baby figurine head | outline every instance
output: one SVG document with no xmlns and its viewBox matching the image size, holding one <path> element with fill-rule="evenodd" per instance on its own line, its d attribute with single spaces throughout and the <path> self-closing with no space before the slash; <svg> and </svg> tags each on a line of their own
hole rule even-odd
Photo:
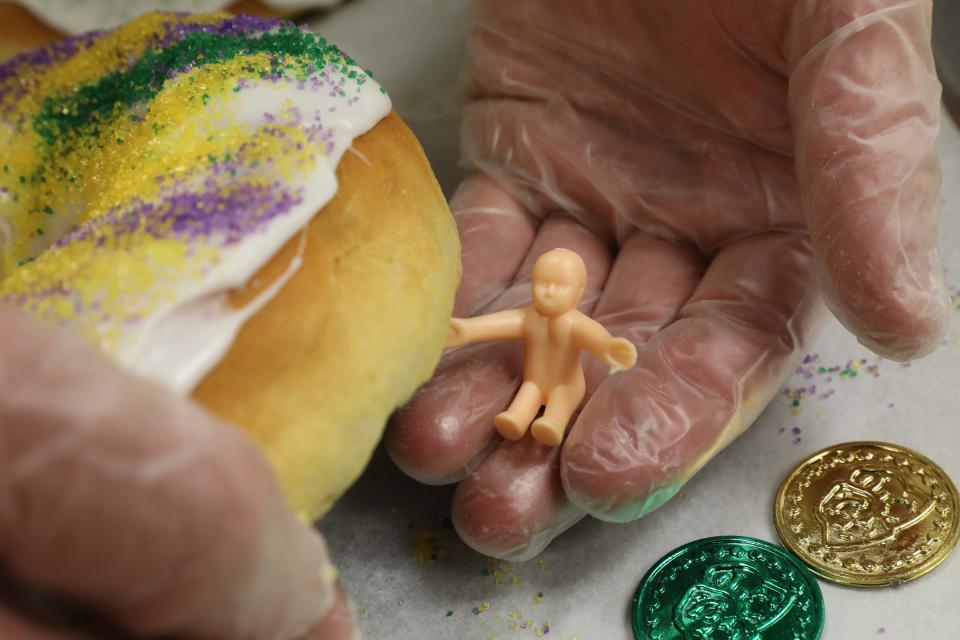
<svg viewBox="0 0 960 640">
<path fill-rule="evenodd" d="M 585 264 L 578 254 L 566 249 L 555 249 L 540 255 L 534 266 L 532 276 L 533 302 L 537 312 L 545 316 L 558 316 L 575 309 L 582 297 L 587 281 L 587 274 Z"/>
</svg>

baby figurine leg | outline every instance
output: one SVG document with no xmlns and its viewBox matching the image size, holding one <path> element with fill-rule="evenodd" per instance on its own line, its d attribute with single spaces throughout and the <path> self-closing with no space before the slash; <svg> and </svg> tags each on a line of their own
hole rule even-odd
<svg viewBox="0 0 960 640">
<path fill-rule="evenodd" d="M 564 385 L 554 388 L 549 394 L 544 415 L 534 421 L 531 430 L 533 437 L 542 444 L 553 447 L 561 443 L 567 426 L 574 412 L 582 401 L 585 394 L 584 386 L 580 385 Z"/>
<path fill-rule="evenodd" d="M 495 417 L 494 422 L 499 433 L 507 440 L 515 441 L 522 438 L 539 411 L 543 403 L 543 396 L 537 385 L 527 380 L 522 385 L 509 408 Z"/>
</svg>

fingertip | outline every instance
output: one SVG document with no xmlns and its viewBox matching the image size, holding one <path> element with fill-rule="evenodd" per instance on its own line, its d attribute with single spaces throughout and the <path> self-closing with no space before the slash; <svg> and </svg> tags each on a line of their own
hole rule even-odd
<svg viewBox="0 0 960 640">
<path fill-rule="evenodd" d="M 484 555 L 510 561 L 516 561 L 536 555 L 542 548 L 531 548 L 532 538 L 528 524 L 521 515 L 515 512 L 505 512 L 500 505 L 499 496 L 484 494 L 474 483 L 467 479 L 459 483 L 455 495 L 451 515 L 454 528 L 463 542 L 476 551 Z"/>
<path fill-rule="evenodd" d="M 942 267 L 936 249 L 930 249 L 923 258 L 908 259 L 902 251 L 892 249 L 885 253 L 876 247 L 846 245 L 836 250 L 825 250 L 819 258 L 822 287 L 827 305 L 842 324 L 856 336 L 859 342 L 882 357 L 898 361 L 907 361 L 927 355 L 940 345 L 949 326 L 950 297 L 942 277 Z"/>
<path fill-rule="evenodd" d="M 892 332 L 883 326 L 861 327 L 860 331 L 856 331 L 858 342 L 878 355 L 889 360 L 904 362 L 915 360 L 930 354 L 940 346 L 949 326 L 949 299 L 945 291 L 943 296 L 931 296 L 941 304 L 934 304 L 942 309 L 924 313 L 912 321 L 905 323 L 898 323 Z"/>
<path fill-rule="evenodd" d="M 797 3 L 789 32 L 791 117 L 795 136 L 796 166 L 825 297 L 838 319 L 867 347 L 890 359 L 904 360 L 925 355 L 938 345 L 946 327 L 946 298 L 936 246 L 937 206 L 941 175 L 935 146 L 940 125 L 940 89 L 930 45 L 931 2 L 874 2 Z"/>
<path fill-rule="evenodd" d="M 435 486 L 451 484 L 461 480 L 495 442 L 495 431 L 491 420 L 487 428 L 479 424 L 472 431 L 464 422 L 470 420 L 470 416 L 439 408 L 426 392 L 423 397 L 418 397 L 392 417 L 386 431 L 386 448 L 389 456 L 402 472 L 421 483 Z"/>
<path fill-rule="evenodd" d="M 467 347 L 449 354 L 430 380 L 418 392 L 407 405 L 393 416 L 386 433 L 387 452 L 404 473 L 421 482 L 434 485 L 452 483 L 461 479 L 482 460 L 499 439 L 493 422 L 495 415 L 505 408 L 517 386 L 520 354 L 513 344 L 505 342 Z"/>
<path fill-rule="evenodd" d="M 456 531 L 467 545 L 485 555 L 511 561 L 523 561 L 536 556 L 557 536 L 582 518 L 583 514 L 571 505 L 564 494 L 557 471 L 558 449 L 543 447 L 529 436 L 516 443 L 505 443 L 496 449 L 479 468 L 459 484 L 454 496 L 451 517 Z"/>
<path fill-rule="evenodd" d="M 4 533 L 4 564 L 17 578 L 89 603 L 132 631 L 145 635 L 175 634 L 193 637 L 288 637 L 307 629 L 332 602 L 334 573 L 322 538 L 296 518 L 280 491 L 274 471 L 252 438 L 197 406 L 154 385 L 128 377 L 67 334 L 46 329 L 18 315 L 0 310 L 0 329 L 17 333 L 16 345 L 2 351 L 3 365 L 19 369 L 21 391 L 0 396 L 0 423 L 5 464 L 14 468 L 28 459 L 41 462 L 8 488 L 18 507 L 17 525 Z"/>
<path fill-rule="evenodd" d="M 584 459 L 580 463 L 564 464 L 561 471 L 563 486 L 572 504 L 589 515 L 599 520 L 614 523 L 625 523 L 639 519 L 669 501 L 685 483 L 674 478 L 670 483 L 658 487 L 658 479 L 664 474 L 653 465 L 636 466 L 630 473 L 607 472 L 593 467 L 593 462 Z M 631 493 L 635 493 L 634 497 L 627 499 L 623 492 L 626 483 L 630 483 Z M 640 500 L 635 496 L 644 496 Z"/>
<path fill-rule="evenodd" d="M 333 603 L 319 623 L 312 627 L 305 637 L 305 640 L 360 640 L 360 633 L 355 624 L 355 618 L 353 608 L 344 590 L 338 581 L 336 588 L 336 595 Z"/>
<path fill-rule="evenodd" d="M 569 499 L 573 505 L 597 519 L 608 522 L 619 523 L 629 522 L 644 516 L 670 499 L 683 484 L 673 479 L 664 487 L 664 471 L 658 463 L 625 455 L 632 447 L 613 442 L 618 434 L 625 435 L 626 431 L 599 430 L 594 434 L 594 441 L 589 443 L 582 440 L 569 438 L 565 446 L 560 470 L 562 484 Z"/>
</svg>

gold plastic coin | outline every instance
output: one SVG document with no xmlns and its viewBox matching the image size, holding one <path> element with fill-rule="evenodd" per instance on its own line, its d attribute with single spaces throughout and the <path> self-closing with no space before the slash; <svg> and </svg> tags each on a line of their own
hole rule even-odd
<svg viewBox="0 0 960 640">
<path fill-rule="evenodd" d="M 827 580 L 850 586 L 887 586 L 915 579 L 934 569 L 950 554 L 960 538 L 960 497 L 954 484 L 941 468 L 924 456 L 905 447 L 877 442 L 852 442 L 837 445 L 818 452 L 797 466 L 785 479 L 778 490 L 774 510 L 776 529 L 782 544 L 806 563 L 814 573 Z"/>
</svg>

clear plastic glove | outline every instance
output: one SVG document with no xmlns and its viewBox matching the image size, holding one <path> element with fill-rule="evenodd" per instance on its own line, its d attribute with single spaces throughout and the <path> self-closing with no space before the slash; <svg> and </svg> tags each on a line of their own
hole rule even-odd
<svg viewBox="0 0 960 640">
<path fill-rule="evenodd" d="M 338 640 L 353 637 L 351 617 L 319 534 L 297 520 L 280 495 L 272 471 L 254 443 L 237 430 L 214 419 L 197 406 L 149 384 L 128 378 L 83 346 L 9 309 L 0 308 L 0 562 L 4 583 L 21 583 L 21 591 L 52 593 L 90 606 L 122 630 L 149 637 L 268 639 L 308 638 Z M 74 628 L 53 630 L 27 620 L 0 599 L 0 638 L 70 639 L 87 637 Z"/>
<path fill-rule="evenodd" d="M 822 299 L 861 342 L 888 358 L 909 359 L 933 350 L 945 329 L 948 305 L 935 238 L 939 172 L 934 146 L 939 124 L 939 88 L 929 47 L 931 2 L 916 0 L 657 0 L 577 2 L 486 0 L 476 3 L 469 36 L 470 68 L 462 136 L 466 164 L 474 170 L 453 199 L 463 245 L 464 276 L 454 314 L 467 317 L 528 303 L 530 268 L 538 254 L 558 246 L 578 251 L 588 264 L 590 283 L 582 310 L 636 344 L 640 355 L 635 369 L 609 377 L 606 364 L 586 356 L 589 395 L 562 448 L 546 449 L 528 437 L 518 444 L 499 442 L 491 419 L 508 404 L 521 379 L 519 343 L 484 344 L 451 351 L 433 378 L 390 426 L 388 447 L 403 470 L 428 484 L 461 481 L 453 502 L 454 525 L 467 543 L 486 554 L 511 559 L 530 558 L 586 512 L 607 521 L 633 521 L 666 502 L 704 464 L 752 423 L 779 388 L 821 323 Z"/>
</svg>

